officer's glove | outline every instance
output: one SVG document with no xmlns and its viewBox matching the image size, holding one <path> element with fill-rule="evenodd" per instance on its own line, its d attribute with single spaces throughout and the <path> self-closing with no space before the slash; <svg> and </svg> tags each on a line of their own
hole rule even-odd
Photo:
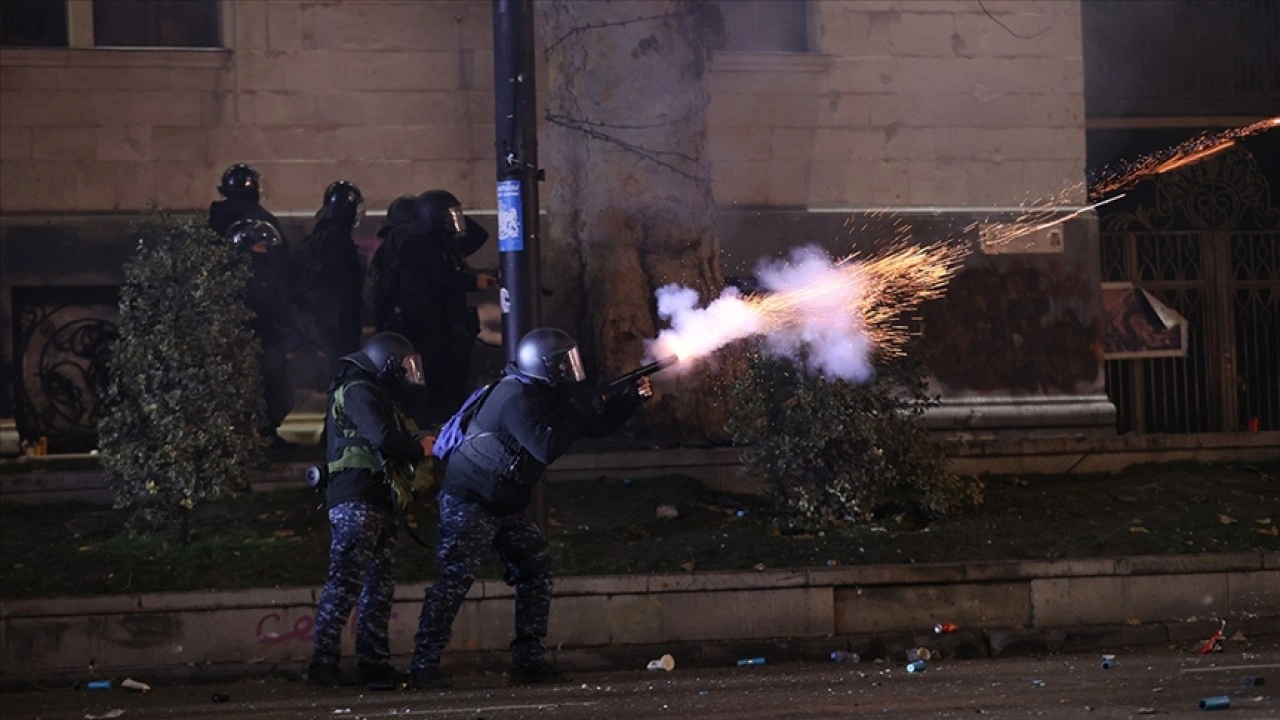
<svg viewBox="0 0 1280 720">
<path fill-rule="evenodd" d="M 609 398 L 608 394 L 602 391 L 597 387 L 591 387 L 574 394 L 570 401 L 570 408 L 575 412 L 585 417 L 597 415 L 603 412 Z"/>
</svg>

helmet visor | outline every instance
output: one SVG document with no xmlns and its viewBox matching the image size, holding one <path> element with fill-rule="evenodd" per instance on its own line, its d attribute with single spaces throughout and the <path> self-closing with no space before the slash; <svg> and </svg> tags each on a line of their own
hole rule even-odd
<svg viewBox="0 0 1280 720">
<path fill-rule="evenodd" d="M 409 384 L 421 386 L 425 384 L 421 357 L 417 354 L 413 354 L 402 359 L 401 364 L 403 371 L 403 381 Z"/>
<path fill-rule="evenodd" d="M 586 376 L 580 354 L 579 349 L 575 346 L 548 361 L 548 370 L 549 378 L 556 384 L 568 384 L 579 383 L 585 380 Z"/>
<path fill-rule="evenodd" d="M 465 215 L 459 206 L 453 206 L 448 209 L 448 225 L 447 229 L 452 232 L 455 237 L 463 237 L 466 233 L 466 228 Z"/>
<path fill-rule="evenodd" d="M 353 227 L 353 228 L 359 226 L 365 218 L 366 214 L 364 203 L 361 202 L 357 204 Z"/>
</svg>

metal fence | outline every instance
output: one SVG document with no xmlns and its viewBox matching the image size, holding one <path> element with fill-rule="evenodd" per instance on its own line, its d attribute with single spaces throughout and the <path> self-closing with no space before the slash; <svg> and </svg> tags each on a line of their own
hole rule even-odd
<svg viewBox="0 0 1280 720">
<path fill-rule="evenodd" d="M 1253 429 L 1280 430 L 1280 231 L 1145 231 L 1125 232 L 1107 232 L 1102 235 L 1102 268 L 1104 281 L 1131 281 L 1185 317 L 1189 326 L 1186 357 L 1106 361 L 1107 392 L 1117 407 L 1118 431 L 1144 433 L 1186 433 Z"/>
</svg>

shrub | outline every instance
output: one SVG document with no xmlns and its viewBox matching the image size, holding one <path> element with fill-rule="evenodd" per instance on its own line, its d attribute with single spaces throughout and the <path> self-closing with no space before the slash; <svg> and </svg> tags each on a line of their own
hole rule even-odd
<svg viewBox="0 0 1280 720">
<path fill-rule="evenodd" d="M 262 460 L 265 442 L 257 436 L 258 418 L 264 411 L 257 340 L 245 324 L 252 316 L 242 298 L 250 273 L 248 259 L 220 241 L 215 232 L 155 210 L 133 230 L 138 249 L 125 268 L 125 283 L 121 291 L 119 333 L 109 360 L 110 377 L 99 427 L 99 443 L 103 464 L 115 493 L 116 506 L 138 509 L 136 516 L 168 524 L 184 539 L 189 538 L 189 513 L 199 503 L 215 501 L 247 485 L 247 470 Z"/>
<path fill-rule="evenodd" d="M 981 502 L 981 483 L 975 478 L 959 478 L 948 472 L 942 447 L 930 440 L 921 415 L 938 400 L 929 396 L 924 368 L 912 355 L 878 362 L 875 379 L 865 384 L 829 379 L 804 369 L 807 363 L 771 357 L 754 351 L 741 378 L 732 388 L 735 411 L 728 428 L 736 442 L 750 444 L 743 452 L 744 471 L 765 481 L 775 524 L 783 531 L 798 531 L 847 522 L 873 523 L 887 516 L 906 515 L 923 521 Z"/>
</svg>

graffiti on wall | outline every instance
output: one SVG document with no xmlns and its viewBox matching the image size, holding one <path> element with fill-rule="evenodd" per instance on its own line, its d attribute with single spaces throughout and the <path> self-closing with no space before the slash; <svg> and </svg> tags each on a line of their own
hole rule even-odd
<svg viewBox="0 0 1280 720">
<path fill-rule="evenodd" d="M 94 448 L 98 417 L 98 399 L 108 383 L 107 352 L 117 333 L 118 307 L 112 302 L 81 302 L 75 303 L 28 301 L 18 300 L 17 341 L 15 351 L 18 379 L 15 389 L 18 428 L 25 440 L 47 435 L 58 451 L 81 451 Z"/>
<path fill-rule="evenodd" d="M 278 611 L 264 614 L 258 621 L 255 630 L 255 636 L 260 644 L 269 646 L 292 642 L 312 643 L 314 639 L 314 616 L 310 613 L 299 615 L 288 629 L 284 630 L 284 618 Z M 354 634 L 359 621 L 358 610 L 354 610 L 346 627 L 348 631 Z M 390 615 L 391 620 L 398 618 L 398 613 L 393 610 Z"/>
</svg>

